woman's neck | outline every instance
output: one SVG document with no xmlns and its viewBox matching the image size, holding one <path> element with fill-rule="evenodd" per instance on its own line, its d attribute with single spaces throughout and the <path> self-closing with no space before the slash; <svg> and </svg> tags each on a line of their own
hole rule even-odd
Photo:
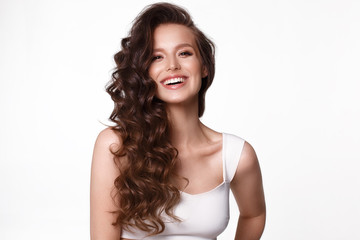
<svg viewBox="0 0 360 240">
<path fill-rule="evenodd" d="M 198 109 L 197 104 L 192 104 L 192 106 L 168 106 L 168 112 L 170 124 L 170 136 L 172 144 L 177 148 L 182 148 L 190 146 L 197 144 L 206 139 L 205 130 L 206 127 L 200 122 L 198 115 Z"/>
</svg>

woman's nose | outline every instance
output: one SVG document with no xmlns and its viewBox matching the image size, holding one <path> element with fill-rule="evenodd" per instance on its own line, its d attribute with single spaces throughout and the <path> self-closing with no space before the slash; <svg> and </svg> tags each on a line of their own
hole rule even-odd
<svg viewBox="0 0 360 240">
<path fill-rule="evenodd" d="M 167 71 L 181 70 L 179 69 L 181 69 L 181 65 L 180 64 L 176 58 L 177 57 L 171 57 L 173 58 L 169 58 Z"/>
</svg>

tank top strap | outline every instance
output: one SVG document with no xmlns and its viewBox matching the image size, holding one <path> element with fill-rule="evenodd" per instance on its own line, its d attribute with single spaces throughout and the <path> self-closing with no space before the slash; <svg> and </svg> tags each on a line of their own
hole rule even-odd
<svg viewBox="0 0 360 240">
<path fill-rule="evenodd" d="M 237 136 L 231 134 L 223 133 L 223 171 L 224 181 L 229 183 L 230 182 L 231 182 L 236 172 L 237 167 L 239 162 L 242 151 L 245 141 L 245 140 Z"/>
</svg>

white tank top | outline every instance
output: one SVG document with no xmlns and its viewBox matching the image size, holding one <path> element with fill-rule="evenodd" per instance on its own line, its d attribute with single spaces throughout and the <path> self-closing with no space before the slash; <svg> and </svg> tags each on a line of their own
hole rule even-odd
<svg viewBox="0 0 360 240">
<path fill-rule="evenodd" d="M 234 135 L 223 133 L 222 157 L 223 167 L 223 182 L 219 185 L 211 190 L 200 194 L 189 194 L 185 192 L 181 192 L 181 198 L 179 203 L 174 209 L 174 214 L 179 217 L 182 221 L 178 222 L 169 218 L 168 216 L 164 216 L 165 224 L 165 228 L 163 232 L 155 236 L 146 237 L 148 233 L 134 228 L 129 228 L 134 232 L 130 232 L 123 229 L 121 236 L 122 238 L 152 240 L 158 239 L 163 240 L 216 240 L 218 235 L 223 232 L 228 224 L 229 218 L 229 195 L 230 183 L 235 174 L 236 170 L 244 144 L 244 140 Z"/>
</svg>

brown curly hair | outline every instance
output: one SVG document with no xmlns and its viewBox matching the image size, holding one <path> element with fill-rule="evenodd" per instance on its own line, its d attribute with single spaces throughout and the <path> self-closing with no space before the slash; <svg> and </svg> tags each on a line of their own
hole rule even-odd
<svg viewBox="0 0 360 240">
<path fill-rule="evenodd" d="M 122 39 L 121 44 L 122 49 L 114 56 L 116 67 L 106 88 L 114 103 L 114 109 L 109 119 L 116 124 L 112 128 L 121 139 L 122 145 L 119 149 L 113 150 L 114 160 L 121 172 L 114 182 L 114 193 L 113 197 L 118 206 L 118 210 L 114 212 L 118 217 L 113 224 L 126 229 L 133 226 L 152 235 L 160 233 L 166 228 L 160 214 L 164 213 L 176 220 L 180 220 L 173 214 L 173 209 L 180 200 L 180 193 L 173 180 L 178 178 L 175 169 L 178 151 L 171 143 L 169 137 L 169 124 L 164 102 L 156 97 L 156 83 L 149 77 L 148 70 L 152 60 L 153 48 L 153 35 L 155 28 L 161 24 L 172 23 L 184 25 L 193 31 L 201 57 L 202 63 L 206 68 L 208 75 L 202 79 L 202 85 L 198 95 L 199 101 L 198 117 L 202 117 L 205 106 L 205 93 L 212 83 L 215 74 L 214 45 L 194 24 L 188 12 L 179 6 L 167 3 L 157 3 L 147 7 L 136 17 L 128 37 Z"/>
</svg>

